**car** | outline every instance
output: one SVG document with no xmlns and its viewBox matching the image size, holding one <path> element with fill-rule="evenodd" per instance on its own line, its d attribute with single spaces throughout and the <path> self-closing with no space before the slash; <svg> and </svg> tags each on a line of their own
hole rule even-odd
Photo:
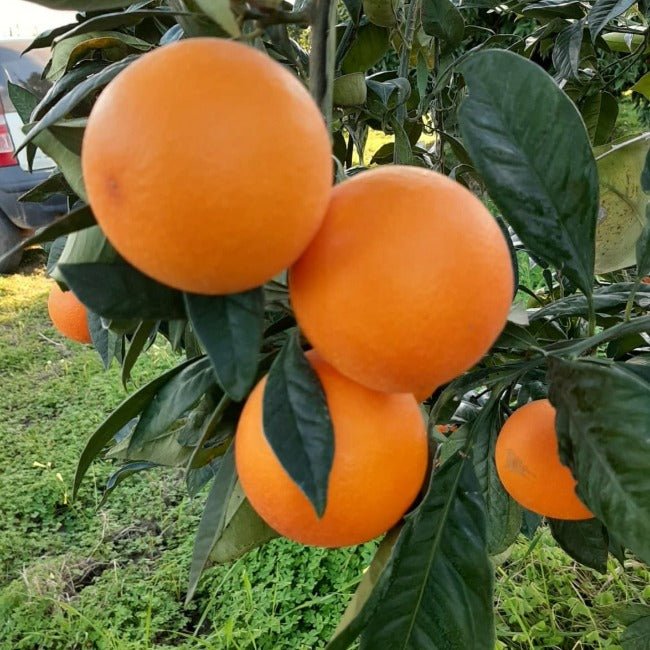
<svg viewBox="0 0 650 650">
<path fill-rule="evenodd" d="M 29 41 L 18 39 L 0 40 L 0 258 L 22 241 L 34 230 L 49 224 L 58 216 L 66 212 L 66 196 L 55 196 L 42 203 L 20 202 L 19 197 L 49 177 L 55 169 L 55 163 L 39 150 L 36 154 L 30 171 L 26 150 L 15 155 L 15 150 L 24 140 L 23 123 L 15 109 L 8 94 L 8 81 L 26 87 L 42 98 L 48 88 L 48 84 L 41 75 L 49 57 L 49 51 L 31 51 L 26 54 L 20 54 L 29 46 Z M 0 263 L 0 273 L 12 272 L 18 265 L 23 254 L 19 252 Z"/>
</svg>

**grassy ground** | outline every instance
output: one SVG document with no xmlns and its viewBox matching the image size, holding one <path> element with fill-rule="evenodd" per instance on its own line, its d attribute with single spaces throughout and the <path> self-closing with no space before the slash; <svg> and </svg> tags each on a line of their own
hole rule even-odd
<svg viewBox="0 0 650 650">
<path fill-rule="evenodd" d="M 94 351 L 60 339 L 48 322 L 45 304 L 49 283 L 38 269 L 38 252 L 30 252 L 26 274 L 0 278 L 0 650 L 32 650 L 206 648 L 307 649 L 323 647 L 373 550 L 373 544 L 350 550 L 326 551 L 303 548 L 279 539 L 229 566 L 211 569 L 204 577 L 194 602 L 186 608 L 183 602 L 193 538 L 204 495 L 189 501 L 184 495 L 181 477 L 175 472 L 154 472 L 134 477 L 120 487 L 105 506 L 98 508 L 103 483 L 111 470 L 110 463 L 95 463 L 78 500 L 70 504 L 69 492 L 77 457 L 88 434 L 124 396 L 116 367 L 105 373 Z M 616 648 L 622 628 L 608 612 L 613 604 L 650 601 L 650 571 L 630 559 L 624 569 L 612 561 L 606 575 L 576 567 L 543 530 L 533 543 L 521 538 L 507 563 L 498 568 L 497 598 L 499 649 L 576 648 Z M 155 346 L 134 370 L 134 384 L 140 385 L 174 362 L 168 347 Z"/>
</svg>

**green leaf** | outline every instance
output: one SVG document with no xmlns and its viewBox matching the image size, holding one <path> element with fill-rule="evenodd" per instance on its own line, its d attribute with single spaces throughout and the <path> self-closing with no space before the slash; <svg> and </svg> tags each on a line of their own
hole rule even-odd
<svg viewBox="0 0 650 650">
<path fill-rule="evenodd" d="M 51 66 L 46 76 L 51 82 L 61 78 L 65 72 L 81 59 L 96 50 L 103 50 L 105 55 L 111 60 L 117 60 L 135 52 L 144 52 L 152 49 L 153 45 L 141 39 L 120 32 L 102 31 L 95 31 L 74 36 L 60 41 L 54 45 L 52 52 Z"/>
<path fill-rule="evenodd" d="M 370 23 L 360 27 L 352 44 L 342 61 L 341 67 L 344 74 L 349 74 L 355 72 L 364 72 L 379 62 L 389 49 L 389 35 L 386 29 Z"/>
<path fill-rule="evenodd" d="M 563 79 L 577 79 L 583 36 L 583 24 L 581 20 L 570 24 L 557 35 L 552 54 L 553 64 L 559 77 Z"/>
<path fill-rule="evenodd" d="M 237 482 L 234 453 L 234 445 L 230 445 L 229 451 L 223 457 L 207 498 L 195 540 L 186 599 L 186 604 L 191 600 L 198 584 L 201 575 L 209 559 L 210 553 L 224 530 L 228 503 Z"/>
<path fill-rule="evenodd" d="M 588 296 L 592 293 L 595 230 L 598 211 L 598 175 L 588 136 L 581 118 L 574 105 L 542 68 L 510 51 L 490 50 L 473 54 L 463 63 L 461 70 L 469 87 L 469 96 L 460 107 L 459 121 L 465 145 L 491 196 L 507 220 L 533 254 L 552 263 Z"/>
<path fill-rule="evenodd" d="M 494 457 L 497 436 L 502 424 L 498 398 L 499 394 L 495 393 L 493 398 L 482 408 L 478 416 L 468 425 L 472 431 L 468 436 L 475 441 L 472 448 L 474 467 L 485 505 L 487 518 L 487 548 L 489 555 L 496 555 L 508 549 L 516 539 L 522 526 L 522 508 L 508 494 L 503 487 L 497 473 Z"/>
<path fill-rule="evenodd" d="M 242 34 L 234 14 L 230 7 L 230 0 L 196 0 L 196 3 L 204 13 L 216 23 L 220 27 L 226 31 L 231 37 L 238 37 Z"/>
<path fill-rule="evenodd" d="M 73 499 L 76 495 L 81 482 L 93 460 L 113 438 L 116 433 L 126 425 L 142 411 L 153 398 L 161 386 L 165 385 L 172 377 L 182 371 L 195 360 L 183 362 L 150 382 L 123 401 L 104 421 L 89 439 L 79 459 L 73 485 Z"/>
<path fill-rule="evenodd" d="M 92 342 L 99 355 L 106 370 L 109 368 L 112 361 L 115 356 L 118 344 L 118 335 L 105 327 L 100 316 L 88 310 L 88 324 Z"/>
<path fill-rule="evenodd" d="M 528 350 L 532 347 L 538 347 L 539 343 L 526 327 L 517 324 L 512 322 L 507 322 L 505 327 L 494 346 L 499 348 L 503 348 L 517 350 Z"/>
<path fill-rule="evenodd" d="M 121 374 L 122 382 L 125 387 L 130 379 L 132 368 L 145 347 L 157 330 L 157 321 L 142 321 L 138 326 L 131 339 L 122 364 L 122 372 Z"/>
<path fill-rule="evenodd" d="M 602 145 L 609 141 L 612 132 L 618 115 L 618 103 L 615 97 L 609 93 L 605 92 L 598 92 L 585 99 L 581 106 L 581 113 L 591 140 L 593 145 Z"/>
<path fill-rule="evenodd" d="M 74 22 L 59 26 L 45 31 L 36 36 L 26 49 L 22 52 L 25 54 L 34 49 L 38 49 L 48 47 L 50 47 L 56 37 L 67 32 L 79 23 Z"/>
<path fill-rule="evenodd" d="M 390 122 L 395 134 L 394 153 L 394 158 L 393 160 L 395 164 L 406 165 L 413 164 L 413 154 L 411 144 L 407 133 L 398 119 L 394 119 Z"/>
<path fill-rule="evenodd" d="M 639 277 L 650 275 L 650 204 L 646 206 L 646 214 L 645 225 L 636 245 L 636 253 L 637 273 Z M 642 188 L 645 193 L 650 194 L 650 149 L 646 155 L 646 157 L 641 177 L 641 182 Z"/>
<path fill-rule="evenodd" d="M 436 37 L 446 42 L 450 48 L 455 48 L 462 42 L 464 34 L 464 22 L 462 16 L 459 11 L 450 0 L 423 0 L 422 5 L 422 26 L 426 34 Z"/>
<path fill-rule="evenodd" d="M 561 548 L 572 558 L 582 564 L 603 573 L 607 571 L 607 563 L 609 543 L 607 532 L 601 522 L 594 518 L 586 520 L 576 521 L 558 520 L 550 519 L 549 522 L 552 535 Z"/>
<path fill-rule="evenodd" d="M 521 13 L 528 18 L 533 18 L 545 20 L 555 18 L 578 19 L 582 18 L 585 14 L 584 3 L 580 0 L 542 0 L 539 2 L 529 4 L 522 9 Z"/>
<path fill-rule="evenodd" d="M 125 319 L 158 320 L 184 318 L 185 314 L 182 293 L 154 281 L 123 261 L 119 260 L 113 263 L 95 263 L 61 264 L 59 269 L 66 283 L 71 286 L 81 301 L 93 311 L 108 319 Z"/>
<path fill-rule="evenodd" d="M 283 468 L 311 502 L 318 516 L 322 516 L 326 509 L 328 483 L 334 455 L 334 433 L 326 398 L 320 381 L 301 349 L 298 336 L 294 334 L 287 341 L 271 367 L 264 392 L 263 403 L 263 425 L 265 436 Z"/>
<path fill-rule="evenodd" d="M 59 41 L 90 32 L 97 31 L 103 31 L 135 26 L 141 22 L 146 18 L 154 18 L 159 17 L 172 16 L 178 13 L 162 7 L 157 9 L 141 9 L 124 12 L 124 11 L 101 14 L 78 24 L 73 25 L 70 29 L 58 35 L 57 41 Z"/>
<path fill-rule="evenodd" d="M 626 628 L 621 638 L 621 643 L 624 650 L 648 650 L 650 647 L 650 616 L 647 616 L 634 622 Z"/>
<path fill-rule="evenodd" d="M 202 357 L 172 377 L 156 391 L 153 398 L 143 411 L 131 437 L 129 448 L 136 450 L 146 443 L 162 437 L 181 416 L 199 401 L 202 396 L 215 385 L 214 373 L 208 358 Z"/>
<path fill-rule="evenodd" d="M 51 176 L 20 196 L 18 200 L 21 202 L 30 202 L 41 203 L 48 199 L 52 196 L 64 194 L 70 196 L 72 195 L 70 188 L 63 175 L 59 172 L 54 172 Z"/>
<path fill-rule="evenodd" d="M 639 93 L 645 96 L 646 99 L 650 100 L 650 72 L 644 75 L 632 86 L 631 90 Z"/>
<path fill-rule="evenodd" d="M 241 401 L 248 393 L 256 377 L 259 352 L 262 344 L 264 325 L 264 293 L 260 287 L 243 293 L 220 296 L 207 296 L 186 293 L 184 297 L 188 317 L 201 344 L 211 360 L 219 382 L 226 393 L 236 401 Z"/>
<path fill-rule="evenodd" d="M 646 562 L 650 560 L 650 471 L 650 385 L 638 376 L 612 363 L 589 361 L 563 361 L 554 359 L 549 360 L 550 398 L 558 413 L 556 421 L 562 462 L 568 464 L 577 480 L 577 493 L 598 519 L 628 548 Z"/>
<path fill-rule="evenodd" d="M 239 481 L 231 494 L 226 513 L 226 524 L 220 537 L 210 552 L 209 564 L 221 564 L 233 561 L 274 538 L 278 537 L 278 533 L 268 526 L 254 510 L 245 496 Z"/>
<path fill-rule="evenodd" d="M 132 4 L 132 0 L 29 0 L 29 2 L 53 9 L 62 10 L 101 10 L 127 7 Z"/>
<path fill-rule="evenodd" d="M 589 28 L 592 39 L 595 43 L 597 37 L 602 30 L 610 21 L 624 13 L 638 1 L 636 0 L 596 0 L 589 12 L 588 17 Z"/>
<path fill-rule="evenodd" d="M 393 549 L 391 557 L 374 590 L 361 612 L 344 631 L 328 646 L 328 650 L 346 648 L 362 630 L 361 649 L 388 648 L 446 650 L 450 648 L 481 650 L 493 650 L 495 641 L 492 603 L 493 573 L 487 550 L 485 511 L 476 476 L 466 455 L 458 454 L 446 463 L 434 474 L 423 502 L 407 520 Z"/>
<path fill-rule="evenodd" d="M 99 509 L 105 504 L 108 498 L 115 488 L 127 478 L 133 475 L 133 474 L 152 469 L 159 466 L 157 464 L 146 461 L 135 461 L 133 462 L 127 463 L 111 474 L 107 481 L 102 498 L 98 506 Z"/>
</svg>

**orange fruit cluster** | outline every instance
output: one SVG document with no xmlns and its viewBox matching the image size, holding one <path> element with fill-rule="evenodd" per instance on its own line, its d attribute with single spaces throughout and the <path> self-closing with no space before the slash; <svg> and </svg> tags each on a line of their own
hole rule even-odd
<svg viewBox="0 0 650 650">
<path fill-rule="evenodd" d="M 551 518 L 567 520 L 580 520 L 592 518 L 592 514 L 580 500 L 575 492 L 576 482 L 569 468 L 562 464 L 559 454 L 555 420 L 556 411 L 548 400 L 544 399 L 528 403 L 514 412 L 507 420 L 497 439 L 495 461 L 498 474 L 503 485 L 514 500 L 533 512 Z"/>
<path fill-rule="evenodd" d="M 240 292 L 262 284 L 288 268 L 290 295 L 298 324 L 315 350 L 307 356 L 323 385 L 334 427 L 335 447 L 326 511 L 321 519 L 278 461 L 264 435 L 262 410 L 265 379 L 253 390 L 244 409 L 236 436 L 236 460 L 241 483 L 252 505 L 269 524 L 288 537 L 309 544 L 339 546 L 363 542 L 384 532 L 406 513 L 424 482 L 427 466 L 427 438 L 417 402 L 479 361 L 496 339 L 505 324 L 513 296 L 513 271 L 508 245 L 496 221 L 474 195 L 458 183 L 430 170 L 395 166 L 366 171 L 332 189 L 333 170 L 328 132 L 319 110 L 299 81 L 280 65 L 247 45 L 220 39 L 199 38 L 178 42 L 150 52 L 128 67 L 101 94 L 88 120 L 81 162 L 89 200 L 99 225 L 118 252 L 139 270 L 165 284 L 189 292 L 212 295 Z"/>
</svg>

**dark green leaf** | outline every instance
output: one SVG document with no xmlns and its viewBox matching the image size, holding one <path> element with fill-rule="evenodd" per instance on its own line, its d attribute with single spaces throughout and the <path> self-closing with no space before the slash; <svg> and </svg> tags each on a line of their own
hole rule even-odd
<svg viewBox="0 0 650 650">
<path fill-rule="evenodd" d="M 507 322 L 505 327 L 495 344 L 495 347 L 512 349 L 527 350 L 538 346 L 539 344 L 535 337 L 530 333 L 529 329 L 511 322 Z"/>
<path fill-rule="evenodd" d="M 489 555 L 496 555 L 506 550 L 516 540 L 522 525 L 522 508 L 508 494 L 504 489 L 498 476 L 494 459 L 494 452 L 498 433 L 502 424 L 498 396 L 495 392 L 495 397 L 489 400 L 476 418 L 468 425 L 471 430 L 470 436 L 474 441 L 472 452 L 474 467 L 485 505 L 487 518 L 487 547 Z"/>
<path fill-rule="evenodd" d="M 62 34 L 57 40 L 58 41 L 94 31 L 102 31 L 133 26 L 136 25 L 146 18 L 150 18 L 172 16 L 178 13 L 164 8 L 157 9 L 143 9 L 125 12 L 115 12 L 103 14 L 94 17 L 79 24 L 73 25 L 72 28 Z"/>
<path fill-rule="evenodd" d="M 400 122 L 396 118 L 390 122 L 395 133 L 394 153 L 394 164 L 407 165 L 413 164 L 413 154 L 411 144 L 408 135 Z"/>
<path fill-rule="evenodd" d="M 464 455 L 458 454 L 443 465 L 433 477 L 423 502 L 407 520 L 393 549 L 391 557 L 374 590 L 361 612 L 341 634 L 328 646 L 329 650 L 345 649 L 363 629 L 360 648 L 369 650 L 377 648 L 401 648 L 405 650 L 446 650 L 450 648 L 481 650 L 493 650 L 495 641 L 492 605 L 493 572 L 487 552 L 485 511 L 478 483 L 471 464 Z"/>
<path fill-rule="evenodd" d="M 558 34 L 555 43 L 552 54 L 552 60 L 558 76 L 562 79 L 577 79 L 583 36 L 583 24 L 581 20 L 570 24 Z"/>
<path fill-rule="evenodd" d="M 621 639 L 623 650 L 648 650 L 650 647 L 650 615 L 636 621 L 627 627 Z"/>
<path fill-rule="evenodd" d="M 326 398 L 319 378 L 309 363 L 300 346 L 298 335 L 289 338 L 274 362 L 269 372 L 263 398 L 263 425 L 265 436 L 282 466 L 310 501 L 320 518 L 326 510 L 328 482 L 334 456 L 334 434 Z"/>
<path fill-rule="evenodd" d="M 213 483 L 208 495 L 195 540 L 186 599 L 186 603 L 190 601 L 195 591 L 202 573 L 209 559 L 210 553 L 224 530 L 228 503 L 237 482 L 233 444 L 227 453 L 223 456 Z"/>
<path fill-rule="evenodd" d="M 371 78 L 367 79 L 368 90 L 377 96 L 383 105 L 388 108 L 394 108 L 398 105 L 404 103 L 408 98 L 411 92 L 411 87 L 409 82 L 406 78 L 398 77 L 398 78 L 381 81 Z"/>
<path fill-rule="evenodd" d="M 641 176 L 641 185 L 644 192 L 650 194 L 650 151 L 647 152 L 645 161 Z"/>
<path fill-rule="evenodd" d="M 650 205 L 648 205 L 646 209 L 646 223 L 640 237 L 637 242 L 636 247 L 637 273 L 639 277 L 650 275 Z"/>
<path fill-rule="evenodd" d="M 549 362 L 550 398 L 558 413 L 556 422 L 562 460 L 570 467 L 578 482 L 577 493 L 587 506 L 620 541 L 647 563 L 650 558 L 650 471 L 650 385 L 634 374 L 623 369 L 623 364 L 588 361 L 562 361 L 554 359 Z"/>
<path fill-rule="evenodd" d="M 105 369 L 109 368 L 112 361 L 115 356 L 118 344 L 118 335 L 113 332 L 104 326 L 101 317 L 91 311 L 88 311 L 88 325 L 93 345 L 100 356 Z"/>
<path fill-rule="evenodd" d="M 194 361 L 185 361 L 158 377 L 124 400 L 104 421 L 87 442 L 85 447 L 80 456 L 76 471 L 73 487 L 73 498 L 75 497 L 85 474 L 94 459 L 114 437 L 116 433 L 124 427 L 143 410 L 152 399 L 161 386 L 165 385 L 172 377 L 180 372 Z"/>
<path fill-rule="evenodd" d="M 61 236 L 52 243 L 49 250 L 46 268 L 47 275 L 51 276 L 60 258 L 65 246 L 67 238 L 66 236 Z"/>
<path fill-rule="evenodd" d="M 462 64 L 462 71 L 471 93 L 461 106 L 459 119 L 465 145 L 491 196 L 505 217 L 531 252 L 553 264 L 587 295 L 592 293 L 595 230 L 598 211 L 598 175 L 588 136 L 581 118 L 574 105 L 541 67 L 511 52 L 493 50 L 475 53 Z"/>
<path fill-rule="evenodd" d="M 89 77 L 77 85 L 54 105 L 29 132 L 23 145 L 31 140 L 54 124 L 66 117 L 77 105 L 97 90 L 105 86 L 139 56 L 132 55 L 108 66 Z M 29 117 L 22 121 L 29 122 Z"/>
<path fill-rule="evenodd" d="M 581 105 L 581 112 L 591 140 L 594 146 L 601 145 L 609 142 L 618 114 L 618 103 L 615 97 L 609 93 L 605 92 L 599 92 L 588 97 Z"/>
<path fill-rule="evenodd" d="M 36 36 L 27 48 L 22 52 L 25 54 L 34 49 L 38 49 L 48 47 L 50 47 L 56 37 L 67 32 L 78 24 L 76 22 L 59 26 L 45 31 Z"/>
<path fill-rule="evenodd" d="M 98 507 L 102 507 L 106 502 L 108 498 L 115 488 L 128 477 L 136 473 L 149 470 L 159 466 L 154 463 L 152 463 L 145 461 L 136 461 L 125 464 L 117 470 L 108 478 L 105 489 Z"/>
<path fill-rule="evenodd" d="M 182 293 L 158 283 L 141 273 L 125 262 L 119 260 L 114 263 L 97 263 L 61 264 L 59 268 L 67 284 L 71 286 L 81 301 L 93 311 L 109 319 L 127 319 L 136 318 L 144 320 L 157 320 L 181 318 L 185 316 L 185 312 Z"/>
<path fill-rule="evenodd" d="M 95 11 L 99 10 L 119 8 L 127 7 L 132 4 L 131 0 L 28 0 L 31 2 L 46 7 L 59 10 L 86 10 L 91 9 Z"/>
<path fill-rule="evenodd" d="M 612 20 L 627 11 L 638 0 L 596 0 L 589 12 L 588 17 L 588 22 L 592 40 L 595 41 L 598 35 L 607 24 Z"/>
<path fill-rule="evenodd" d="M 522 527 L 521 531 L 528 539 L 532 539 L 535 533 L 541 524 L 542 522 L 542 517 L 536 513 L 523 509 Z"/>
<path fill-rule="evenodd" d="M 20 196 L 18 200 L 21 202 L 32 202 L 39 203 L 43 202 L 52 196 L 65 194 L 69 196 L 72 195 L 69 185 L 65 180 L 64 176 L 59 172 L 55 172 L 48 178 Z"/>
<path fill-rule="evenodd" d="M 177 420 L 201 398 L 215 383 L 214 373 L 208 358 L 203 356 L 172 377 L 156 391 L 154 397 L 145 408 L 132 434 L 129 449 L 138 449 L 148 442 L 163 436 Z"/>
<path fill-rule="evenodd" d="M 20 118 L 23 123 L 28 123 L 30 120 L 30 115 L 38 103 L 37 97 L 30 91 L 23 87 L 8 81 L 7 84 L 7 91 L 14 107 Z"/>
<path fill-rule="evenodd" d="M 387 29 L 369 23 L 360 27 L 352 44 L 342 61 L 341 67 L 344 74 L 356 72 L 364 72 L 379 62 L 388 50 L 389 46 L 389 35 Z"/>
<path fill-rule="evenodd" d="M 221 564 L 233 561 L 238 558 L 278 536 L 276 532 L 266 524 L 251 506 L 238 482 L 231 495 L 226 512 L 226 524 L 220 537 L 210 552 L 209 564 Z"/>
<path fill-rule="evenodd" d="M 209 463 L 201 467 L 187 470 L 186 475 L 186 483 L 188 494 L 191 497 L 198 495 L 201 490 L 216 474 L 222 459 L 222 457 L 217 457 Z"/>
<path fill-rule="evenodd" d="M 148 342 L 155 333 L 157 329 L 157 323 L 154 321 L 142 321 L 138 326 L 130 342 L 122 364 L 122 382 L 125 387 L 131 377 L 131 371 L 141 353 L 144 349 Z"/>
<path fill-rule="evenodd" d="M 423 0 L 422 5 L 422 25 L 426 34 L 436 37 L 446 42 L 451 48 L 455 48 L 462 42 L 464 34 L 464 22 L 462 16 L 459 11 L 450 0 Z"/>
<path fill-rule="evenodd" d="M 583 17 L 585 13 L 584 3 L 580 0 L 540 0 L 542 1 L 529 4 L 522 9 L 522 13 L 525 17 L 540 19 L 551 19 L 556 17 L 570 19 L 579 19 Z"/>
<path fill-rule="evenodd" d="M 603 573 L 607 570 L 608 548 L 609 544 L 606 529 L 596 518 L 587 520 L 573 521 L 549 519 L 549 524 L 554 538 L 561 548 L 573 559 L 582 564 Z"/>
<path fill-rule="evenodd" d="M 185 293 L 185 303 L 188 317 L 201 344 L 211 360 L 219 382 L 223 389 L 236 401 L 242 400 L 248 393 L 256 377 L 259 353 L 262 342 L 264 326 L 264 293 L 260 287 L 243 293 L 220 296 L 207 296 Z"/>
</svg>

